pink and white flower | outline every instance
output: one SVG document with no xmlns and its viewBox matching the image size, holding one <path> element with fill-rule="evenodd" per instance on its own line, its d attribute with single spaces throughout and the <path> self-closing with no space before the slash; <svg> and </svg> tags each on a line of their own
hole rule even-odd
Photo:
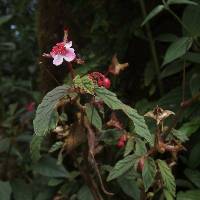
<svg viewBox="0 0 200 200">
<path fill-rule="evenodd" d="M 64 60 L 68 62 L 70 62 L 74 60 L 76 56 L 75 52 L 74 54 L 74 49 L 70 47 L 72 47 L 72 41 L 68 41 L 70 42 L 61 42 L 56 44 L 52 49 L 50 53 L 50 54 L 53 59 L 53 64 L 57 66 L 58 66 L 62 64 Z"/>
</svg>

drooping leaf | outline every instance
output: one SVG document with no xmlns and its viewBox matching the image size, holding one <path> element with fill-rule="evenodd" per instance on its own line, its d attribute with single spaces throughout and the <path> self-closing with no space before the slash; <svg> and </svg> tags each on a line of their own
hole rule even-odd
<svg viewBox="0 0 200 200">
<path fill-rule="evenodd" d="M 133 168 L 136 161 L 138 157 L 139 156 L 137 156 L 133 154 L 131 155 L 130 155 L 126 157 L 121 160 L 118 161 L 110 172 L 108 178 L 107 176 L 107 181 L 110 181 L 122 175 L 128 171 L 129 169 Z"/>
<path fill-rule="evenodd" d="M 184 172 L 184 173 L 186 176 L 196 187 L 200 188 L 200 172 L 197 170 L 186 169 Z"/>
<path fill-rule="evenodd" d="M 142 23 L 142 27 L 144 25 L 153 18 L 157 15 L 162 11 L 165 9 L 164 5 L 159 5 L 157 6 L 147 15 L 145 19 Z"/>
<path fill-rule="evenodd" d="M 38 107 L 36 112 L 36 116 L 33 122 L 35 134 L 39 136 L 44 136 L 51 130 L 55 128 L 57 124 L 58 116 L 56 109 L 56 107 L 60 100 L 67 96 L 68 92 L 69 86 L 63 85 L 64 86 L 59 86 L 54 89 L 48 93 L 46 94 L 41 103 Z"/>
<path fill-rule="evenodd" d="M 176 74 L 182 71 L 183 69 L 183 62 L 179 61 L 174 61 L 176 62 L 173 62 L 168 65 L 162 70 L 161 75 L 160 73 L 161 78 L 168 78 L 168 77 Z"/>
<path fill-rule="evenodd" d="M 183 191 L 179 192 L 178 192 L 177 196 L 177 200 L 199 200 L 200 192 L 200 190 L 187 190 L 189 191 L 181 192 Z"/>
<path fill-rule="evenodd" d="M 156 173 L 156 165 L 154 160 L 150 158 L 149 158 L 145 160 L 144 164 L 144 168 L 142 172 L 143 182 L 144 182 L 145 192 L 147 192 L 150 186 L 153 184 Z"/>
<path fill-rule="evenodd" d="M 133 178 L 134 177 L 122 176 L 118 178 L 117 181 L 120 186 L 125 194 L 126 194 L 131 197 L 135 200 L 140 200 L 140 191 L 139 187 L 137 183 Z"/>
<path fill-rule="evenodd" d="M 0 181 L 0 198 L 3 200 L 10 200 L 11 198 L 12 189 L 10 184 L 7 180 L 7 182 Z"/>
<path fill-rule="evenodd" d="M 57 160 L 51 157 L 47 156 L 43 158 L 33 166 L 33 171 L 40 174 L 44 176 L 55 178 L 69 178 L 70 176 L 69 172 L 65 169 L 63 165 L 59 165 L 57 164 Z"/>
<path fill-rule="evenodd" d="M 96 108 L 92 105 L 88 103 L 87 105 L 86 103 L 86 114 L 88 119 L 90 123 L 94 125 L 98 130 L 101 130 L 102 128 L 102 121 L 100 116 Z"/>
<path fill-rule="evenodd" d="M 167 3 L 168 5 L 175 4 L 186 4 L 195 5 L 199 5 L 195 2 L 190 0 L 168 0 Z"/>
<path fill-rule="evenodd" d="M 180 38 L 176 41 L 171 44 L 168 48 L 165 54 L 164 59 L 163 65 L 165 65 L 179 58 L 184 55 L 191 46 L 192 44 L 192 39 L 189 37 L 183 37 L 181 38 Z"/>
<path fill-rule="evenodd" d="M 60 100 L 64 98 L 68 95 L 68 92 L 69 86 L 63 85 L 64 86 L 59 86 L 54 89 L 48 93 L 46 95 L 43 99 L 41 103 L 38 107 L 36 112 L 36 116 L 33 122 L 34 129 L 35 133 L 31 142 L 30 147 L 31 155 L 33 160 L 36 161 L 40 159 L 40 148 L 43 140 L 46 134 L 50 131 L 56 127 L 58 119 L 58 114 L 56 110 L 56 107 Z"/>
<path fill-rule="evenodd" d="M 152 137 L 146 124 L 143 116 L 139 115 L 136 110 L 127 105 L 126 105 L 120 101 L 114 93 L 106 89 L 101 87 L 102 88 L 97 88 L 95 89 L 96 95 L 102 99 L 107 106 L 114 110 L 122 110 L 129 118 L 134 124 L 136 134 L 145 139 L 151 144 L 149 145 L 153 145 L 154 142 Z"/>
<path fill-rule="evenodd" d="M 190 32 L 191 36 L 195 37 L 196 36 L 200 36 L 200 27 L 199 23 L 200 13 L 200 5 L 196 6 L 192 5 L 188 6 L 187 6 L 184 12 L 183 17 L 183 22 Z"/>
<path fill-rule="evenodd" d="M 165 161 L 161 160 L 157 160 L 158 165 L 161 175 L 164 185 L 164 189 L 168 191 L 171 195 L 173 197 L 175 197 L 176 188 L 175 179 L 171 171 L 171 170 Z"/>
</svg>

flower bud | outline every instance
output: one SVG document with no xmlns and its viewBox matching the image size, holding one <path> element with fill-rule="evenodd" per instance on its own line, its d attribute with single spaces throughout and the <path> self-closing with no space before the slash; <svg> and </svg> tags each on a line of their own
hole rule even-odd
<svg viewBox="0 0 200 200">
<path fill-rule="evenodd" d="M 107 78 L 106 77 L 103 81 L 103 86 L 107 89 L 109 89 L 111 85 L 111 83 L 109 79 Z"/>
</svg>

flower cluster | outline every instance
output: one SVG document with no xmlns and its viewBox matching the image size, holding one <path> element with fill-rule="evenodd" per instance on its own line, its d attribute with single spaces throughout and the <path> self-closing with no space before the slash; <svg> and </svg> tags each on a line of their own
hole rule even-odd
<svg viewBox="0 0 200 200">
<path fill-rule="evenodd" d="M 98 84 L 99 87 L 103 86 L 104 87 L 108 89 L 110 88 L 111 84 L 110 80 L 101 73 L 99 72 L 93 72 L 88 75 L 90 79 L 94 81 L 94 82 Z"/>
</svg>

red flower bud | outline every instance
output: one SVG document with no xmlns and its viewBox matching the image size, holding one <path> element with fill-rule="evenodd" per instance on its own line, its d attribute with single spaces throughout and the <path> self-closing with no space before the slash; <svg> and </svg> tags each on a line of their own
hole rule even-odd
<svg viewBox="0 0 200 200">
<path fill-rule="evenodd" d="M 126 134 L 124 134 L 120 136 L 119 141 L 118 139 L 117 147 L 121 148 L 124 147 L 127 140 L 128 139 Z"/>
<path fill-rule="evenodd" d="M 109 79 L 107 78 L 106 77 L 103 81 L 103 84 L 106 89 L 109 89 L 111 85 L 111 83 Z"/>
<path fill-rule="evenodd" d="M 123 148 L 125 145 L 125 143 L 121 140 L 119 140 L 117 144 L 118 149 L 119 148 Z"/>
</svg>

